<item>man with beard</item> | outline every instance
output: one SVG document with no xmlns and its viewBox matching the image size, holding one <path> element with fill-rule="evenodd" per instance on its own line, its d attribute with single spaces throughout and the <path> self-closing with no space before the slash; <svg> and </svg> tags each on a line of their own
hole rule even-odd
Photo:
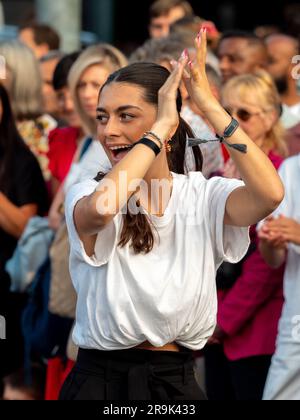
<svg viewBox="0 0 300 420">
<path fill-rule="evenodd" d="M 299 44 L 297 40 L 290 36 L 281 34 L 270 35 L 266 40 L 266 44 L 269 58 L 268 62 L 267 69 L 274 79 L 282 99 L 286 116 L 289 114 L 291 122 L 285 125 L 289 125 L 288 129 L 300 122 L 300 96 L 297 90 L 297 82 L 294 69 L 295 67 L 295 63 L 293 63 L 293 58 L 299 54 Z"/>
<path fill-rule="evenodd" d="M 263 41 L 254 34 L 250 32 L 238 31 L 231 31 L 224 34 L 223 35 L 219 43 L 217 54 L 219 59 L 219 64 L 223 83 L 225 83 L 233 77 L 236 76 L 249 73 L 254 73 L 257 71 L 265 68 L 267 63 L 267 51 Z"/>
</svg>

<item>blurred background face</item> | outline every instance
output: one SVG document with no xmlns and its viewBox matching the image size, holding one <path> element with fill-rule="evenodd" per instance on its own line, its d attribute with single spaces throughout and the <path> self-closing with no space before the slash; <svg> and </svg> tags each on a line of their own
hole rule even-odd
<svg viewBox="0 0 300 420">
<path fill-rule="evenodd" d="M 268 57 L 267 70 L 273 78 L 280 94 L 285 93 L 288 89 L 288 82 L 289 76 L 292 71 L 291 65 L 292 57 L 285 47 L 279 43 L 270 41 L 272 42 L 267 42 Z"/>
<path fill-rule="evenodd" d="M 72 127 L 76 127 L 76 128 L 81 126 L 81 122 L 79 117 L 75 109 L 74 102 L 71 95 L 70 91 L 68 87 L 64 87 L 56 91 L 57 100 L 59 113 L 62 117 L 62 119 L 66 121 L 68 125 Z"/>
<path fill-rule="evenodd" d="M 49 47 L 45 44 L 38 45 L 35 43 L 33 30 L 29 28 L 28 28 L 21 30 L 19 34 L 19 40 L 33 51 L 37 59 L 39 59 L 44 56 L 49 52 Z"/>
<path fill-rule="evenodd" d="M 89 117 L 94 118 L 96 117 L 96 110 L 98 102 L 98 97 L 100 89 L 107 79 L 110 73 L 104 66 L 100 64 L 96 64 L 89 67 L 84 71 L 81 77 L 80 81 L 78 85 L 78 96 L 82 107 L 85 112 Z"/>
<path fill-rule="evenodd" d="M 50 114 L 57 115 L 59 112 L 58 108 L 57 97 L 52 83 L 54 71 L 56 67 L 59 60 L 60 59 L 56 58 L 55 59 L 43 62 L 40 63 L 41 74 L 42 78 L 42 91 L 43 95 L 44 107 L 45 112 Z"/>
<path fill-rule="evenodd" d="M 170 10 L 168 14 L 159 16 L 155 18 L 152 18 L 150 24 L 149 29 L 150 37 L 159 39 L 160 38 L 164 38 L 168 36 L 170 31 L 170 26 L 177 21 L 185 16 L 185 13 L 181 6 L 176 6 Z"/>
<path fill-rule="evenodd" d="M 250 98 L 246 101 L 241 99 L 234 91 L 230 95 L 226 93 L 223 98 L 223 107 L 239 122 L 241 127 L 247 134 L 259 147 L 263 147 L 263 143 L 272 127 L 275 122 L 275 111 L 271 110 L 266 110 L 257 105 L 260 101 L 256 101 L 254 96 Z"/>
<path fill-rule="evenodd" d="M 259 65 L 261 58 L 255 49 L 250 46 L 247 40 L 240 38 L 232 38 L 228 39 L 225 39 L 220 43 L 218 51 L 218 55 L 220 62 L 220 69 L 222 77 L 224 83 L 233 77 L 242 74 L 253 73 Z"/>
</svg>

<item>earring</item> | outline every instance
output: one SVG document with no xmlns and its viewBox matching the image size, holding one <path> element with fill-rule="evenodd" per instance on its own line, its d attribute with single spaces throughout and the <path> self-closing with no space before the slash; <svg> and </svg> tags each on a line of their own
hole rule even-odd
<svg viewBox="0 0 300 420">
<path fill-rule="evenodd" d="M 170 139 L 166 142 L 165 149 L 167 153 L 170 153 L 172 150 L 172 144 L 171 146 L 172 139 Z"/>
</svg>

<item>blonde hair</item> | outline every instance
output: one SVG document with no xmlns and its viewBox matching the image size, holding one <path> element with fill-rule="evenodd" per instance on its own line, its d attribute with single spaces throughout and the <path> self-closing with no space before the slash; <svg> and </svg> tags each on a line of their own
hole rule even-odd
<svg viewBox="0 0 300 420">
<path fill-rule="evenodd" d="M 93 65 L 101 64 L 112 73 L 122 67 L 127 66 L 127 59 L 118 49 L 108 44 L 103 43 L 91 46 L 82 52 L 71 68 L 68 79 L 69 86 L 74 102 L 77 113 L 78 113 L 83 124 L 83 127 L 88 134 L 95 136 L 97 131 L 96 120 L 87 115 L 81 105 L 78 93 L 78 85 L 82 75 L 86 69 Z"/>
<path fill-rule="evenodd" d="M 260 70 L 252 74 L 241 75 L 234 77 L 227 82 L 222 91 L 222 100 L 226 97 L 231 97 L 236 94 L 242 102 L 247 102 L 251 99 L 256 101 L 257 106 L 261 107 L 265 111 L 277 111 L 278 115 L 278 119 L 271 129 L 268 133 L 264 143 L 267 149 L 274 151 L 281 155 L 282 157 L 286 157 L 288 153 L 285 138 L 285 131 L 280 120 L 281 110 L 281 100 L 276 87 L 270 75 L 265 70 Z"/>
<path fill-rule="evenodd" d="M 32 119 L 39 117 L 42 113 L 43 106 L 42 91 L 42 82 L 39 64 L 30 48 L 29 48 L 17 40 L 12 40 L 10 41 L 0 42 L 0 55 L 4 57 L 7 69 L 11 74 L 12 78 L 12 82 L 9 88 L 9 94 L 13 111 L 17 120 Z"/>
</svg>

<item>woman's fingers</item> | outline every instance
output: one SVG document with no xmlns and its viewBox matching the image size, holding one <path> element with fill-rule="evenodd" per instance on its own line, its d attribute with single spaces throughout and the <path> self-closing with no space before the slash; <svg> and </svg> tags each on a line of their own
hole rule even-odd
<svg viewBox="0 0 300 420">
<path fill-rule="evenodd" d="M 207 50 L 207 38 L 206 29 L 201 29 L 197 36 L 195 41 L 196 55 L 196 60 L 200 70 L 204 70 L 205 69 Z"/>
<path fill-rule="evenodd" d="M 172 61 L 171 64 L 173 68 L 173 70 L 171 74 L 165 83 L 161 90 L 170 93 L 170 91 L 175 92 L 176 92 L 179 87 L 181 81 L 183 77 L 183 73 L 186 65 L 188 61 L 188 55 L 186 51 L 186 49 L 179 60 L 180 61 Z"/>
<path fill-rule="evenodd" d="M 185 68 L 183 72 L 183 76 L 182 78 L 186 88 L 189 93 L 191 92 L 191 76 L 189 72 L 188 72 L 186 68 Z"/>
<path fill-rule="evenodd" d="M 201 74 L 199 70 L 193 61 L 190 61 L 188 64 L 191 77 L 197 84 L 200 83 L 201 79 Z"/>
<path fill-rule="evenodd" d="M 207 39 L 206 28 L 201 29 L 196 38 L 195 41 L 196 56 L 195 60 L 188 60 L 188 70 L 191 78 L 197 83 L 199 83 L 206 73 L 206 66 L 207 44 Z M 186 81 L 188 78 L 185 72 L 184 77 Z"/>
</svg>

